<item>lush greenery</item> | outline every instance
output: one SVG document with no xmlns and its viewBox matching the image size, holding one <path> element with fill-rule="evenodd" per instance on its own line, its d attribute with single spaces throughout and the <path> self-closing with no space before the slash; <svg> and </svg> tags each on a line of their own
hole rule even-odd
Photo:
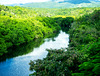
<svg viewBox="0 0 100 76">
<path fill-rule="evenodd" d="M 100 67 L 100 10 L 96 11 L 98 10 L 94 11 L 95 12 L 89 15 L 86 15 L 81 18 L 80 17 L 78 21 L 77 19 L 77 23 L 73 24 L 72 28 L 69 32 L 71 35 L 70 40 L 72 41 L 69 43 L 72 43 L 68 46 L 72 47 L 76 47 L 74 48 L 72 48 L 77 50 L 82 53 L 83 53 L 84 56 L 83 56 L 85 59 L 85 61 L 79 65 L 79 72 L 81 73 L 76 73 L 72 74 L 75 76 L 79 75 L 88 76 L 96 76 L 100 75 L 100 71 L 99 73 Z M 73 27 L 75 24 L 76 26 L 73 28 Z M 73 31 L 73 36 L 72 34 Z M 77 29 L 74 29 L 75 28 Z"/>
<path fill-rule="evenodd" d="M 60 27 L 57 23 L 56 24 L 54 18 L 45 17 L 41 17 L 37 16 L 35 17 L 34 11 L 32 12 L 33 11 L 28 11 L 28 9 L 21 8 L 16 6 L 17 7 L 10 7 L 1 5 L 0 8 L 1 13 L 0 16 L 0 55 L 2 55 L 2 54 L 7 52 L 7 48 L 8 48 L 14 45 L 19 45 L 23 43 L 31 41 L 38 38 L 42 38 L 51 34 L 54 32 L 55 32 L 59 31 Z M 30 14 L 34 13 L 33 14 L 33 15 Z"/>
<path fill-rule="evenodd" d="M 62 18 L 71 17 L 76 18 L 81 16 L 85 14 L 91 13 L 95 10 L 96 10 L 100 9 L 100 7 L 96 7 L 88 8 L 90 7 L 86 8 L 83 7 L 79 8 L 66 8 L 62 9 L 54 8 L 49 9 L 47 8 L 24 8 L 17 6 L 13 6 L 15 7 L 8 6 L 0 5 L 0 12 L 1 12 L 0 16 L 7 16 L 15 18 L 19 18 L 23 19 L 24 18 L 37 17 L 37 16 L 42 17 L 40 16 L 45 17 L 54 17 L 52 18 L 59 17 L 64 17 Z"/>
<path fill-rule="evenodd" d="M 54 76 L 52 75 L 59 76 L 99 76 L 100 74 L 99 69 L 100 71 L 100 10 L 95 10 L 92 14 L 88 14 L 84 15 L 75 21 L 73 23 L 70 29 L 69 28 L 70 40 L 69 47 L 66 49 L 52 50 L 54 49 L 47 49 L 48 53 L 47 57 L 42 60 L 39 59 L 35 61 L 31 61 L 30 64 L 30 70 L 35 70 L 35 72 L 29 76 Z M 68 51 L 65 51 L 66 50 Z"/>
<path fill-rule="evenodd" d="M 7 49 L 8 52 L 3 54 L 4 55 L 0 56 L 0 61 L 5 61 L 7 59 L 19 56 L 25 55 L 33 51 L 34 48 L 37 48 L 45 42 L 44 38 L 39 38 L 37 39 L 36 39 L 30 42 L 24 43 L 18 46 L 14 46 Z M 50 35 L 47 37 L 45 38 L 50 38 L 54 39 L 54 37 L 57 37 L 59 33 L 60 32 L 55 32 L 57 33 L 54 33 Z"/>
<path fill-rule="evenodd" d="M 70 8 L 60 9 L 54 8 L 50 9 L 46 8 L 29 8 L 32 9 L 38 14 L 36 15 L 40 16 L 53 17 L 53 18 L 57 17 L 55 18 L 59 17 L 66 18 L 67 17 L 71 17 L 76 19 L 77 18 L 78 18 L 83 15 L 86 14 L 92 13 L 94 10 L 99 10 L 100 8 L 100 7 L 94 8 L 96 7 L 90 8 L 89 7 L 87 8 L 81 7 L 83 8 Z"/>
<path fill-rule="evenodd" d="M 81 16 L 85 13 L 90 13 L 94 11 L 92 10 L 98 9 L 96 10 L 100 9 L 100 8 L 76 8 L 70 9 L 72 8 L 68 9 L 43 9 L 43 8 L 41 9 L 37 8 L 39 9 L 33 8 L 24 8 L 17 6 L 11 7 L 13 6 L 8 6 L 0 5 L 0 55 L 4 54 L 2 53 L 7 53 L 7 48 L 8 48 L 14 45 L 19 45 L 26 42 L 33 41 L 31 40 L 39 38 L 43 37 L 46 37 L 49 33 L 49 35 L 57 31 L 59 31 L 60 27 L 60 26 L 69 27 L 70 27 L 70 23 L 73 22 L 74 19 L 76 19 Z M 81 10 L 80 11 L 80 12 L 77 11 Z M 67 19 L 67 23 L 66 21 Z"/>
<path fill-rule="evenodd" d="M 44 42 L 40 39 L 38 38 L 42 38 L 47 37 L 55 33 L 61 29 L 65 31 L 69 29 L 68 33 L 70 34 L 70 40 L 69 47 L 66 49 L 58 49 L 60 50 L 52 49 L 47 49 L 48 53 L 47 57 L 42 60 L 31 61 L 30 64 L 30 70 L 34 70 L 35 71 L 31 76 L 35 75 L 38 76 L 54 76 L 52 75 L 59 76 L 84 76 L 99 76 L 100 74 L 99 72 L 100 68 L 100 7 L 94 8 L 81 8 L 57 9 L 54 8 L 52 9 L 41 8 L 43 9 L 37 8 L 24 8 L 17 6 L 11 7 L 13 6 L 8 6 L 0 5 L 0 55 L 2 55 L 4 56 L 0 56 L 1 57 L 0 60 L 6 59 L 8 54 L 13 53 L 11 56 L 12 57 L 19 56 L 16 54 L 17 52 L 21 55 L 28 53 L 31 51 L 32 47 L 30 46 L 30 49 L 26 48 L 25 53 L 22 51 L 23 49 L 18 51 L 18 50 L 13 51 L 10 47 L 13 46 L 18 48 L 17 44 L 18 45 L 25 43 L 30 45 L 30 44 L 32 44 L 28 42 L 38 39 L 39 39 L 40 43 L 42 43 Z M 33 44 L 31 45 L 36 46 L 38 44 Z M 38 46 L 40 45 L 39 43 Z M 18 52 L 21 51 L 23 52 Z"/>
</svg>

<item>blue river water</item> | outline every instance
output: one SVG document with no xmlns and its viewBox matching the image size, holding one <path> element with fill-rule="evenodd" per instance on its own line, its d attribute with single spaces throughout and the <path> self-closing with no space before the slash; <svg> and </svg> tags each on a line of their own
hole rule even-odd
<svg viewBox="0 0 100 76">
<path fill-rule="evenodd" d="M 50 48 L 54 49 L 67 48 L 69 43 L 69 35 L 64 32 L 60 31 L 59 35 L 56 37 L 53 38 L 55 39 L 49 38 L 44 39 L 44 43 L 43 43 L 39 46 L 32 49 L 32 51 L 26 54 L 17 56 L 15 57 L 7 58 L 3 61 L 0 62 L 0 76 L 30 76 L 28 75 L 32 73 L 29 69 L 30 66 L 29 65 L 30 60 L 42 59 L 45 58 L 48 53 L 46 50 L 46 49 L 50 49 Z M 24 47 L 25 49 L 25 46 Z"/>
</svg>

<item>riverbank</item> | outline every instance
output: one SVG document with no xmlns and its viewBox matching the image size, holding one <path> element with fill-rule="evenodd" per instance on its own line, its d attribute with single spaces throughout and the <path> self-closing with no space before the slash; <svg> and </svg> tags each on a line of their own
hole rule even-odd
<svg viewBox="0 0 100 76">
<path fill-rule="evenodd" d="M 99 72 L 100 66 L 99 62 L 100 63 L 100 32 L 100 10 L 95 10 L 92 14 L 88 14 L 84 15 L 75 21 L 74 22 L 69 30 L 70 37 L 70 41 L 69 46 L 67 49 L 61 49 L 57 50 L 49 49 L 48 52 L 49 52 L 47 56 L 47 57 L 42 60 L 31 61 L 30 64 L 30 70 L 35 70 L 35 72 L 29 76 L 37 75 L 43 76 L 47 75 L 48 76 L 54 76 L 52 75 L 59 76 L 63 76 L 61 75 L 68 76 L 94 76 L 94 75 L 98 76 L 100 74 Z M 68 51 L 65 51 L 66 50 Z"/>
<path fill-rule="evenodd" d="M 38 38 L 42 38 L 54 33 L 55 32 L 59 31 L 60 30 L 60 26 L 56 23 L 55 24 L 55 20 L 53 18 L 45 17 L 35 17 L 23 18 L 19 18 L 15 17 L 15 18 L 7 16 L 0 16 L 0 55 L 4 55 L 2 54 L 7 53 L 7 49 L 12 46 L 20 45 L 20 44 L 31 41 Z M 10 8 L 10 7 L 5 6 L 4 5 L 5 9 L 1 9 L 2 10 L 6 11 L 4 10 L 6 9 L 8 11 L 15 10 L 15 8 L 14 7 Z M 18 9 L 22 10 L 22 8 L 16 7 L 16 9 Z M 22 17 L 24 16 L 23 14 Z"/>
<path fill-rule="evenodd" d="M 27 43 L 34 40 L 41 38 L 47 37 L 51 34 L 55 33 L 61 29 L 63 29 L 63 31 L 65 31 L 69 29 L 70 39 L 70 43 L 68 48 L 66 49 L 52 50 L 54 49 L 48 49 L 48 53 L 47 57 L 42 60 L 31 61 L 30 64 L 30 70 L 35 70 L 35 72 L 31 75 L 40 75 L 45 76 L 45 75 L 49 76 L 53 75 L 60 76 L 65 75 L 65 76 L 69 75 L 68 76 L 74 75 L 72 76 L 90 76 L 99 75 L 98 69 L 100 67 L 98 63 L 99 63 L 100 57 L 99 58 L 100 52 L 99 53 L 100 43 L 100 16 L 100 8 L 83 8 L 63 9 L 40 9 L 42 10 L 38 9 L 31 10 L 26 8 L 22 8 L 17 6 L 12 7 L 10 6 L 6 6 L 0 5 L 0 13 L 1 11 L 0 18 L 0 55 L 3 55 L 4 53 L 8 53 L 7 49 L 12 46 L 17 46 L 24 43 Z M 9 53 L 11 54 L 12 53 L 17 55 L 14 56 L 18 56 L 14 50 L 10 50 L 14 52 Z M 11 65 L 10 68 L 13 68 Z M 10 60 L 14 61 L 13 59 Z M 50 13 L 51 11 L 52 13 L 52 14 Z M 29 50 L 24 50 L 27 51 Z M 75 18 L 75 22 L 74 20 Z"/>
<path fill-rule="evenodd" d="M 9 51 L 11 50 L 11 52 L 10 52 L 5 55 L 1 57 L 0 58 L 1 59 L 3 60 L 1 61 L 0 62 L 0 76 L 29 76 L 29 74 L 30 74 L 34 71 L 30 71 L 29 68 L 30 67 L 29 64 L 30 60 L 33 60 L 42 59 L 46 57 L 48 53 L 46 50 L 47 49 L 54 48 L 52 49 L 57 49 L 64 48 L 68 47 L 69 41 L 69 35 L 62 31 L 58 32 L 60 33 L 55 34 L 55 35 L 48 38 L 42 39 L 37 39 L 34 41 L 32 41 L 28 43 L 19 45 L 20 46 L 10 48 Z"/>
<path fill-rule="evenodd" d="M 42 9 L 35 8 L 29 9 L 31 8 L 25 8 L 17 6 L 11 7 L 13 6 L 8 6 L 0 5 L 0 13 L 1 11 L 0 18 L 0 55 L 4 55 L 2 54 L 7 53 L 7 49 L 12 46 L 14 46 L 22 44 L 26 42 L 28 42 L 38 38 L 42 38 L 54 33 L 60 30 L 61 29 L 65 29 L 64 27 L 69 27 L 67 28 L 66 28 L 67 31 L 70 26 L 70 22 L 71 24 L 75 18 L 76 19 L 83 15 L 84 14 L 88 12 L 89 13 L 93 12 L 93 10 L 98 9 L 100 9 L 99 7 L 95 8 L 76 8 L 70 9 L 72 8 L 66 9 L 44 9 L 40 8 Z M 81 12 L 78 12 L 79 11 Z"/>
</svg>

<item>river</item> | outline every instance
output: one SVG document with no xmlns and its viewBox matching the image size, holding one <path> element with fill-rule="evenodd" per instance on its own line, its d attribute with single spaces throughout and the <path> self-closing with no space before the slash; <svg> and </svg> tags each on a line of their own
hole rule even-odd
<svg viewBox="0 0 100 76">
<path fill-rule="evenodd" d="M 29 64 L 30 60 L 42 59 L 45 58 L 48 53 L 46 50 L 46 49 L 50 49 L 50 48 L 54 49 L 67 48 L 69 43 L 69 35 L 64 32 L 60 31 L 60 32 L 57 36 L 52 38 L 40 39 L 36 41 L 28 43 L 28 44 L 21 45 L 16 47 L 14 47 L 10 49 L 8 49 L 12 51 L 13 49 L 13 53 L 8 53 L 8 55 L 5 55 L 3 59 L 2 57 L 2 61 L 0 63 L 0 76 L 30 76 L 28 75 L 34 72 L 29 71 L 29 66 L 30 68 Z"/>
</svg>

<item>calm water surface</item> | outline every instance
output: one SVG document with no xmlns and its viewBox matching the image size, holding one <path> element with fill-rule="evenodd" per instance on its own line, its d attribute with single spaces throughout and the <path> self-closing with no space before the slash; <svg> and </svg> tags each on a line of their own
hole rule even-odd
<svg viewBox="0 0 100 76">
<path fill-rule="evenodd" d="M 30 44 L 23 47 L 21 47 L 19 48 L 19 52 L 18 52 L 18 48 L 13 48 L 16 49 L 17 49 L 17 53 L 14 49 L 15 53 L 16 52 L 13 56 L 10 52 L 9 56 L 11 57 L 5 59 L 4 61 L 0 62 L 0 76 L 30 76 L 28 75 L 32 73 L 33 72 L 29 71 L 29 66 L 30 68 L 29 64 L 30 60 L 42 59 L 45 58 L 48 52 L 47 53 L 46 49 L 51 49 L 49 48 L 56 49 L 64 48 L 68 47 L 69 39 L 69 35 L 64 32 L 60 31 L 59 35 L 57 37 L 51 38 L 47 38 L 43 41 L 45 42 L 39 42 L 43 40 L 37 41 L 32 43 L 32 41 Z M 20 53 L 21 51 L 26 52 L 24 55 L 21 53 Z M 37 45 L 37 43 L 41 43 L 41 45 Z M 33 46 L 34 47 L 30 47 L 29 45 Z M 18 57 L 17 54 L 20 54 Z M 27 50 L 29 51 L 31 52 L 27 52 Z M 28 49 L 29 48 L 31 49 Z"/>
</svg>

